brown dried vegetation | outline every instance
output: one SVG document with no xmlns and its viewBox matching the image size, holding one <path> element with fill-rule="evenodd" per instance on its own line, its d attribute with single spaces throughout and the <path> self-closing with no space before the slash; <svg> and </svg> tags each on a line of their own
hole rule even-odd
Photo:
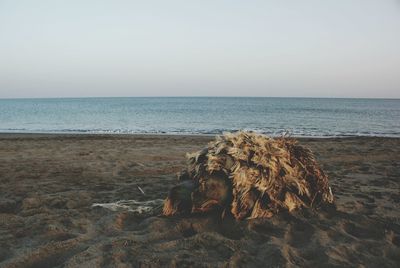
<svg viewBox="0 0 400 268">
<path fill-rule="evenodd" d="M 187 168 L 181 172 L 179 178 L 182 183 L 172 188 L 165 202 L 163 212 L 167 216 L 176 214 L 209 211 L 219 209 L 226 213 L 230 211 L 236 219 L 269 217 L 282 210 L 290 211 L 303 207 L 316 207 L 323 203 L 333 203 L 333 196 L 328 183 L 328 178 L 318 165 L 311 151 L 303 146 L 298 145 L 295 139 L 286 137 L 272 138 L 263 135 L 250 132 L 235 132 L 217 136 L 216 140 L 209 143 L 207 147 L 200 151 L 187 155 Z"/>
</svg>

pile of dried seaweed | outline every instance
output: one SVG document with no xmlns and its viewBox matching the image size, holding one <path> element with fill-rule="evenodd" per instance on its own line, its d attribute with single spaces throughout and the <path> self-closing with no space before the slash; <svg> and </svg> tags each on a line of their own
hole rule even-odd
<svg viewBox="0 0 400 268">
<path fill-rule="evenodd" d="M 187 167 L 179 176 L 180 184 L 172 188 L 165 202 L 163 211 L 164 215 L 171 215 L 219 209 L 225 213 L 230 211 L 236 219 L 269 217 L 282 210 L 290 211 L 303 207 L 315 207 L 323 203 L 333 203 L 333 197 L 327 177 L 318 165 L 311 151 L 303 146 L 298 145 L 295 139 L 286 137 L 276 138 L 271 138 L 264 135 L 250 132 L 238 132 L 236 133 L 226 133 L 222 136 L 217 136 L 216 140 L 209 143 L 207 147 L 198 152 L 187 155 L 188 161 Z"/>
</svg>

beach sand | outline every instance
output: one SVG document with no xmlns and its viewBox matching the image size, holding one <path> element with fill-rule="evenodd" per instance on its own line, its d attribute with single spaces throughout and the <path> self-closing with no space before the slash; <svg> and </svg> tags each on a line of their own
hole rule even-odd
<svg viewBox="0 0 400 268">
<path fill-rule="evenodd" d="M 239 222 L 229 218 L 222 219 L 214 215 L 198 215 L 168 218 L 160 216 L 161 208 L 144 215 L 137 215 L 124 209 L 115 211 L 100 207 L 92 207 L 93 203 L 107 203 L 122 200 L 136 200 L 141 201 L 165 198 L 170 187 L 177 182 L 176 174 L 185 164 L 185 153 L 200 149 L 214 137 L 204 136 L 130 135 L 51 135 L 29 134 L 0 134 L 0 267 L 183 267 L 187 266 L 204 267 L 341 267 L 345 266 L 374 267 L 400 267 L 400 139 L 386 138 L 301 139 L 300 143 L 309 147 L 314 151 L 317 159 L 327 173 L 336 199 L 337 210 L 301 210 L 292 214 L 282 213 L 269 219 L 246 220 Z"/>
</svg>

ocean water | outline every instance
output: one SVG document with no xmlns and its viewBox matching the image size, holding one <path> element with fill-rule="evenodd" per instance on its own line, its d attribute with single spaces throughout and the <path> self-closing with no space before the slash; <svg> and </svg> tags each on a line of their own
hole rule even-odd
<svg viewBox="0 0 400 268">
<path fill-rule="evenodd" d="M 288 131 L 292 136 L 315 136 L 319 137 L 346 136 L 381 136 L 400 137 L 400 99 L 341 99 L 307 98 L 253 98 L 197 97 L 176 97 L 156 98 L 82 98 L 48 99 L 0 99 L 0 132 L 37 133 L 157 133 L 180 134 L 217 134 L 225 131 L 250 130 L 276 136 Z"/>
</svg>

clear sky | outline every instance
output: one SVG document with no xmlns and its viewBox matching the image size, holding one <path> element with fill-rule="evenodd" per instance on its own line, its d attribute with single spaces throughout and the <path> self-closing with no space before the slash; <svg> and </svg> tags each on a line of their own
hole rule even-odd
<svg viewBox="0 0 400 268">
<path fill-rule="evenodd" d="M 289 96 L 312 97 L 377 97 L 400 98 L 400 1 L 392 0 L 263 1 L 215 0 L 112 1 L 88 0 L 44 1 L 0 0 L 0 98 L 25 97 L 149 96 Z"/>
</svg>

